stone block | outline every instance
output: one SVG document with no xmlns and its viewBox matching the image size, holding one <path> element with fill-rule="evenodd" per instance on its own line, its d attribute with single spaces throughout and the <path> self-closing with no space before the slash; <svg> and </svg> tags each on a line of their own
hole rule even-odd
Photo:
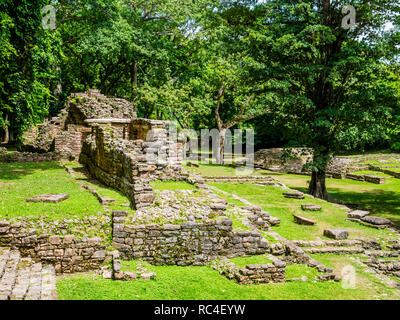
<svg viewBox="0 0 400 320">
<path fill-rule="evenodd" d="M 348 231 L 339 229 L 325 229 L 324 232 L 324 236 L 325 236 L 332 239 L 339 240 L 343 240 L 347 239 L 349 235 Z"/>
<path fill-rule="evenodd" d="M 29 198 L 25 201 L 30 202 L 31 202 L 38 203 L 36 202 L 53 203 L 58 203 L 66 200 L 69 199 L 70 195 L 68 194 L 43 194 L 33 197 Z"/>
<path fill-rule="evenodd" d="M 300 216 L 294 215 L 294 219 L 295 223 L 299 224 L 300 225 L 306 225 L 311 226 L 316 224 L 316 222 L 314 221 Z"/>
<path fill-rule="evenodd" d="M 301 206 L 302 210 L 307 211 L 320 211 L 322 210 L 322 206 L 314 204 L 302 204 Z"/>
</svg>

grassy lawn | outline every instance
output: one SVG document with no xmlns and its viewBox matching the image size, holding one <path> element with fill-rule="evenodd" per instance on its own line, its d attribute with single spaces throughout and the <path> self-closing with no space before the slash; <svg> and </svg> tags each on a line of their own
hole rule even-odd
<svg viewBox="0 0 400 320">
<path fill-rule="evenodd" d="M 199 168 L 193 167 L 189 167 L 186 165 L 183 166 L 191 171 L 202 175 L 203 176 L 235 176 L 246 175 L 244 176 L 252 175 L 259 176 L 268 173 L 268 171 L 264 170 L 251 171 L 238 169 L 232 167 L 217 165 L 219 164 L 201 164 Z M 194 163 L 198 163 L 199 162 L 191 161 Z"/>
<path fill-rule="evenodd" d="M 240 300 L 293 299 L 298 300 L 321 299 L 398 299 L 398 291 L 388 288 L 352 260 L 350 256 L 314 255 L 316 259 L 340 273 L 343 266 L 351 264 L 357 269 L 357 289 L 344 289 L 341 283 L 331 282 L 305 282 L 299 281 L 276 284 L 251 285 L 241 286 L 208 267 L 148 266 L 148 268 L 157 273 L 157 279 L 126 282 L 106 280 L 96 274 L 81 274 L 59 277 L 57 286 L 60 299 L 69 300 L 143 300 L 148 299 L 165 300 L 214 299 L 227 300 L 236 299 Z M 132 210 L 127 207 L 129 200 L 122 193 L 88 180 L 81 170 L 82 166 L 76 163 L 66 164 L 74 168 L 75 176 L 68 174 L 62 165 L 56 162 L 43 163 L 0 164 L 0 217 L 43 216 L 53 219 L 80 217 L 88 215 L 106 214 L 95 196 L 83 189 L 82 185 L 93 186 L 101 195 L 117 200 L 107 208 L 113 210 Z M 308 240 L 322 238 L 323 228 L 343 228 L 349 230 L 351 239 L 363 237 L 381 240 L 393 236 L 388 230 L 376 230 L 353 223 L 345 221 L 346 215 L 344 211 L 333 204 L 310 198 L 302 200 L 287 199 L 282 196 L 283 189 L 275 187 L 248 184 L 214 183 L 212 185 L 230 194 L 234 194 L 245 199 L 255 205 L 260 205 L 264 210 L 281 219 L 281 224 L 273 229 L 286 238 Z M 330 196 L 351 203 L 356 203 L 378 215 L 388 217 L 395 221 L 400 221 L 400 179 L 388 179 L 387 184 L 377 185 L 349 180 L 327 179 Z M 263 170 L 257 174 L 269 174 L 277 178 L 290 187 L 305 192 L 309 177 L 305 176 L 270 173 Z M 27 203 L 26 198 L 45 193 L 69 193 L 71 198 L 58 204 Z M 317 271 L 302 265 L 292 265 L 287 267 L 287 278 L 300 278 L 305 275 L 311 280 L 319 276 Z M 199 168 L 190 168 L 204 175 L 236 175 L 236 169 L 212 165 L 206 165 Z M 152 182 L 153 188 L 157 190 L 195 190 L 192 185 L 182 182 L 167 182 Z M 267 256 L 259 256 L 231 259 L 239 266 L 250 264 L 261 264 L 271 262 Z M 317 221 L 316 226 L 301 226 L 293 223 L 293 214 L 297 214 Z M 303 212 L 300 206 L 304 203 L 313 203 L 322 205 L 322 212 Z M 218 191 L 218 195 L 237 205 L 244 205 L 241 201 Z M 124 262 L 123 267 L 127 270 L 134 270 L 137 262 Z M 240 218 L 233 217 L 235 225 L 241 226 Z"/>
<path fill-rule="evenodd" d="M 241 267 L 246 267 L 246 265 L 253 264 L 259 264 L 259 265 L 271 263 L 273 261 L 265 255 L 255 255 L 257 256 L 243 257 L 238 257 L 230 259 L 230 261 L 234 263 L 237 266 L 243 268 Z"/>
<path fill-rule="evenodd" d="M 45 162 L 41 163 L 22 163 L 0 164 L 0 217 L 14 218 L 15 217 L 28 216 L 35 217 L 46 216 L 50 219 L 54 219 L 80 217 L 87 215 L 95 215 L 103 210 L 102 206 L 94 196 L 80 187 L 79 183 L 72 178 L 61 165 L 55 162 Z M 25 199 L 45 193 L 68 193 L 71 198 L 58 204 L 42 203 L 27 203 Z"/>
<path fill-rule="evenodd" d="M 59 277 L 57 283 L 59 299 L 64 300 L 197 300 L 276 300 L 280 299 L 307 300 L 318 299 L 331 300 L 335 299 L 356 300 L 381 299 L 398 299 L 398 291 L 387 287 L 360 268 L 356 268 L 357 284 L 356 289 L 344 289 L 341 283 L 333 282 L 304 282 L 298 281 L 279 284 L 239 285 L 233 281 L 229 280 L 210 267 L 151 266 L 151 270 L 157 273 L 157 280 L 141 280 L 125 282 L 120 281 L 104 280 L 99 275 L 87 274 Z M 305 275 L 312 280 L 317 274 L 316 270 L 301 266 L 288 266 L 287 277 L 294 278 Z M 349 264 L 355 264 L 347 257 L 331 256 L 322 256 L 329 266 L 335 267 L 335 272 L 340 272 L 340 267 Z"/>
<path fill-rule="evenodd" d="M 333 198 L 347 203 L 358 204 L 360 209 L 370 210 L 372 214 L 390 219 L 400 228 L 400 179 L 393 178 L 387 179 L 385 184 L 378 185 L 370 183 L 363 182 L 345 179 L 341 180 L 335 179 L 327 179 L 327 186 L 329 194 Z M 305 192 L 307 191 L 307 182 L 311 178 L 307 176 L 282 174 L 276 173 L 270 173 L 289 187 L 295 189 Z"/>
<path fill-rule="evenodd" d="M 346 221 L 347 216 L 345 211 L 332 204 L 316 199 L 306 197 L 305 200 L 287 199 L 282 196 L 283 189 L 275 187 L 246 184 L 218 183 L 213 183 L 212 185 L 226 192 L 235 194 L 247 200 L 253 204 L 261 206 L 266 211 L 271 213 L 271 215 L 281 219 L 281 224 L 272 229 L 285 237 L 292 240 L 314 240 L 320 238 L 324 238 L 323 234 L 323 230 L 327 228 L 342 228 L 349 231 L 351 239 L 356 239 L 361 237 L 383 239 L 391 233 L 386 230 L 378 230 L 363 226 L 353 222 Z M 293 220 L 293 215 L 299 215 L 313 220 L 317 222 L 315 226 L 306 226 L 295 224 Z M 308 212 L 301 210 L 301 204 L 308 203 L 319 204 L 323 208 L 321 212 Z"/>
<path fill-rule="evenodd" d="M 352 174 L 361 175 L 370 175 L 374 176 L 390 178 L 393 176 L 386 174 L 385 174 L 381 172 L 374 171 L 368 170 L 364 170 L 366 171 L 361 171 L 351 172 Z"/>
<path fill-rule="evenodd" d="M 127 197 L 121 192 L 113 188 L 111 188 L 97 182 L 96 183 L 88 178 L 83 172 L 84 166 L 77 162 L 68 162 L 64 165 L 74 169 L 74 180 L 82 185 L 90 186 L 96 190 L 98 194 L 104 197 L 110 198 L 116 201 L 111 203 L 106 207 L 113 212 L 114 210 L 118 211 L 120 210 L 127 211 L 130 213 L 135 213 L 130 207 L 130 201 L 128 197 Z"/>
</svg>

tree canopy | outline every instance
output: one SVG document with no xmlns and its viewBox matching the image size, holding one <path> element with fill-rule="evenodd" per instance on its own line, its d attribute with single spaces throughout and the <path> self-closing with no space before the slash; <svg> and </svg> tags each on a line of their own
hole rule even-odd
<svg viewBox="0 0 400 320">
<path fill-rule="evenodd" d="M 49 1 L 41 0 L 12 2 L 5 0 L 0 3 L 0 124 L 5 142 L 9 140 L 9 130 L 17 140 L 27 127 L 57 114 L 71 93 L 97 88 L 104 94 L 128 99 L 135 104 L 141 117 L 174 120 L 180 129 L 218 128 L 222 132 L 231 128 L 255 128 L 257 144 L 272 146 L 300 146 L 314 148 L 314 159 L 309 165 L 313 173 L 309 191 L 318 197 L 328 198 L 324 182 L 327 164 L 333 155 L 346 150 L 385 145 L 400 151 L 400 93 L 399 76 L 400 10 L 397 0 L 354 1 L 334 0 L 184 0 L 65 0 Z M 42 28 L 42 7 L 52 4 L 56 11 L 56 29 Z M 355 6 L 356 23 L 353 28 L 342 27 L 347 13 L 342 9 L 349 5 Z"/>
</svg>

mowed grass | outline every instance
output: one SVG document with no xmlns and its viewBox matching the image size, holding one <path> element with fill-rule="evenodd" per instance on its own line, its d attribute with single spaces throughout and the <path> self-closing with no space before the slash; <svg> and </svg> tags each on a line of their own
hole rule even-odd
<svg viewBox="0 0 400 320">
<path fill-rule="evenodd" d="M 255 264 L 259 265 L 271 263 L 272 261 L 270 258 L 265 255 L 254 255 L 256 256 L 242 257 L 238 257 L 230 259 L 230 261 L 234 263 L 237 266 L 242 268 L 248 266 L 246 265 Z"/>
<path fill-rule="evenodd" d="M 218 176 L 253 176 L 251 175 L 258 176 L 269 172 L 265 170 L 253 170 L 238 168 L 237 169 L 232 167 L 209 163 L 210 164 L 205 164 L 193 161 L 190 162 L 197 163 L 201 166 L 199 167 L 189 167 L 185 164 L 184 167 L 195 173 L 197 173 L 203 176 L 211 176 L 209 177 Z"/>
<path fill-rule="evenodd" d="M 54 219 L 78 217 L 89 215 L 95 215 L 99 212 L 103 212 L 103 208 L 95 197 L 85 190 L 81 188 L 80 184 L 71 177 L 61 165 L 56 162 L 44 162 L 40 163 L 0 163 L 0 217 L 12 218 L 24 216 L 37 217 L 46 216 L 50 219 Z M 25 199 L 35 196 L 50 193 L 55 194 L 62 193 L 66 193 L 70 195 L 69 199 L 58 204 L 42 203 L 28 203 Z"/>
<path fill-rule="evenodd" d="M 309 240 L 324 239 L 323 232 L 326 228 L 343 229 L 348 230 L 350 234 L 349 239 L 368 238 L 383 239 L 392 234 L 386 230 L 378 230 L 360 225 L 354 222 L 346 221 L 347 216 L 345 211 L 331 203 L 308 197 L 302 200 L 290 199 L 284 198 L 282 194 L 285 191 L 280 188 L 268 186 L 262 186 L 251 184 L 213 183 L 212 185 L 226 192 L 235 194 L 247 200 L 253 204 L 260 206 L 266 211 L 271 213 L 271 215 L 281 219 L 280 225 L 272 229 L 287 239 L 296 240 Z M 298 215 L 315 221 L 317 223 L 313 226 L 305 226 L 294 223 L 293 215 Z M 322 206 L 322 212 L 317 212 L 303 211 L 300 204 L 309 204 L 318 204 Z"/>
<path fill-rule="evenodd" d="M 353 289 L 345 289 L 340 282 L 303 282 L 299 281 L 276 284 L 239 285 L 234 281 L 229 280 L 210 267 L 150 266 L 151 270 L 157 273 L 157 280 L 118 281 L 106 280 L 96 274 L 84 274 L 59 277 L 57 282 L 58 296 L 60 300 L 319 300 L 347 300 L 398 299 L 398 291 L 387 287 L 361 269 L 356 269 L 357 281 L 357 287 Z M 288 266 L 287 277 L 293 278 L 305 275 L 311 280 L 317 276 L 317 272 L 304 266 Z M 327 265 L 338 264 L 334 271 L 340 274 L 340 266 L 353 263 L 346 257 L 340 257 L 336 256 L 334 262 Z"/>
<path fill-rule="evenodd" d="M 361 175 L 368 175 L 381 177 L 392 178 L 392 176 L 390 175 L 385 174 L 381 172 L 375 171 L 367 170 L 365 171 L 361 171 L 351 172 L 352 174 Z"/>
<path fill-rule="evenodd" d="M 135 213 L 130 207 L 130 202 L 129 198 L 119 191 L 113 188 L 105 186 L 99 182 L 95 182 L 86 175 L 84 173 L 84 166 L 77 162 L 68 162 L 63 165 L 74 170 L 74 180 L 83 186 L 84 185 L 89 186 L 95 189 L 100 196 L 110 198 L 116 200 L 107 206 L 107 208 L 112 211 L 127 211 L 130 213 Z"/>
<path fill-rule="evenodd" d="M 390 219 L 396 226 L 400 228 L 400 179 L 391 178 L 386 180 L 386 183 L 381 185 L 345 179 L 341 180 L 335 179 L 327 179 L 327 187 L 329 195 L 334 199 L 347 203 L 358 205 L 358 208 L 370 211 L 374 215 Z M 308 176 L 282 174 L 276 173 L 270 174 L 278 179 L 289 187 L 303 192 L 307 192 L 308 181 L 312 178 Z"/>
</svg>

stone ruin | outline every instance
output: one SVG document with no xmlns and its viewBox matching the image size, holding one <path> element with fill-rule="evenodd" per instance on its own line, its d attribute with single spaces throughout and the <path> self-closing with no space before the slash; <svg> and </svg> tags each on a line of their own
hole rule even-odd
<svg viewBox="0 0 400 320">
<path fill-rule="evenodd" d="M 256 167 L 272 171 L 297 174 L 311 174 L 310 170 L 308 170 L 306 165 L 312 161 L 312 149 L 306 148 L 273 148 L 271 149 L 264 149 L 260 150 L 255 153 L 254 162 Z M 350 169 L 354 161 L 354 158 L 342 157 L 334 157 L 329 164 L 327 170 L 327 176 L 335 178 L 343 178 Z"/>
<path fill-rule="evenodd" d="M 359 240 L 336 240 L 346 236 L 341 230 L 325 230 L 336 239 L 322 244 L 303 241 L 289 241 L 269 228 L 280 223 L 279 219 L 272 217 L 260 207 L 239 207 L 219 197 L 205 184 L 205 179 L 186 173 L 182 169 L 182 151 L 183 145 L 169 129 L 170 122 L 137 118 L 135 108 L 126 100 L 106 98 L 97 91 L 92 90 L 86 93 L 72 95 L 60 116 L 28 132 L 25 147 L 42 152 L 58 151 L 64 158 L 79 159 L 97 180 L 122 192 L 131 200 L 132 207 L 137 209 L 133 216 L 126 211 L 113 211 L 112 216 L 89 216 L 74 220 L 68 219 L 52 222 L 23 219 L 0 221 L 0 242 L 39 262 L 54 264 L 54 273 L 67 273 L 97 270 L 106 278 L 117 280 L 153 279 L 156 275 L 139 266 L 136 273 L 128 273 L 121 270 L 120 260 L 140 259 L 155 265 L 207 265 L 213 262 L 213 268 L 229 279 L 234 279 L 240 284 L 264 283 L 305 280 L 285 279 L 285 267 L 290 264 L 304 264 L 321 272 L 316 281 L 340 281 L 332 270 L 310 257 L 308 253 L 351 253 L 363 253 L 376 248 L 376 244 Z M 196 191 L 171 191 L 153 192 L 150 183 L 154 180 L 185 180 L 197 187 Z M 240 268 L 228 259 L 245 256 L 266 255 L 265 264 L 256 265 L 250 264 Z M 369 262 L 374 269 L 388 270 L 394 275 L 398 274 L 399 266 L 388 261 L 378 264 L 373 251 Z M 277 185 L 270 177 L 247 182 L 266 185 Z M 394 245 L 391 251 L 378 253 L 390 257 L 397 252 L 399 245 Z M 301 193 L 285 193 L 290 198 L 305 198 Z M 318 211 L 322 209 L 306 205 L 301 209 Z M 271 244 L 264 236 L 266 231 L 274 239 Z M 218 179 L 239 183 L 244 181 L 231 181 L 228 176 Z M 88 231 L 97 235 L 93 238 L 87 238 Z M 234 226 L 237 221 L 246 228 Z M 326 244 L 333 248 L 320 248 Z"/>
<path fill-rule="evenodd" d="M 77 93 L 70 96 L 65 107 L 57 116 L 42 124 L 32 127 L 25 132 L 23 136 L 23 151 L 43 153 L 55 152 L 61 154 L 64 158 L 78 159 L 81 149 L 83 143 L 92 130 L 90 126 L 85 121 L 89 119 L 98 118 L 114 118 L 133 119 L 137 117 L 136 108 L 129 102 L 125 100 L 116 98 L 109 98 L 101 94 L 96 90 L 90 90 L 84 93 Z"/>
<path fill-rule="evenodd" d="M 91 175 L 106 185 L 116 188 L 125 194 L 131 201 L 132 207 L 137 209 L 151 204 L 154 199 L 152 188 L 148 182 L 152 180 L 179 180 L 182 168 L 182 152 L 183 144 L 177 141 L 177 134 L 169 134 L 170 122 L 137 118 L 136 108 L 126 100 L 106 97 L 95 90 L 90 90 L 85 93 L 72 94 L 68 100 L 66 108 L 62 110 L 58 116 L 45 123 L 29 129 L 24 136 L 23 150 L 45 153 L 54 152 L 65 158 L 72 160 L 80 160 L 88 169 Z"/>
<path fill-rule="evenodd" d="M 182 162 L 182 152 L 183 144 L 176 141 L 174 136 L 168 136 L 169 121 L 162 121 L 143 119 L 93 119 L 85 121 L 92 127 L 92 132 L 83 144 L 80 160 L 88 169 L 92 176 L 107 185 L 122 191 L 131 201 L 134 208 L 138 209 L 152 204 L 154 200 L 153 192 L 149 182 L 153 180 L 181 180 Z"/>
</svg>

